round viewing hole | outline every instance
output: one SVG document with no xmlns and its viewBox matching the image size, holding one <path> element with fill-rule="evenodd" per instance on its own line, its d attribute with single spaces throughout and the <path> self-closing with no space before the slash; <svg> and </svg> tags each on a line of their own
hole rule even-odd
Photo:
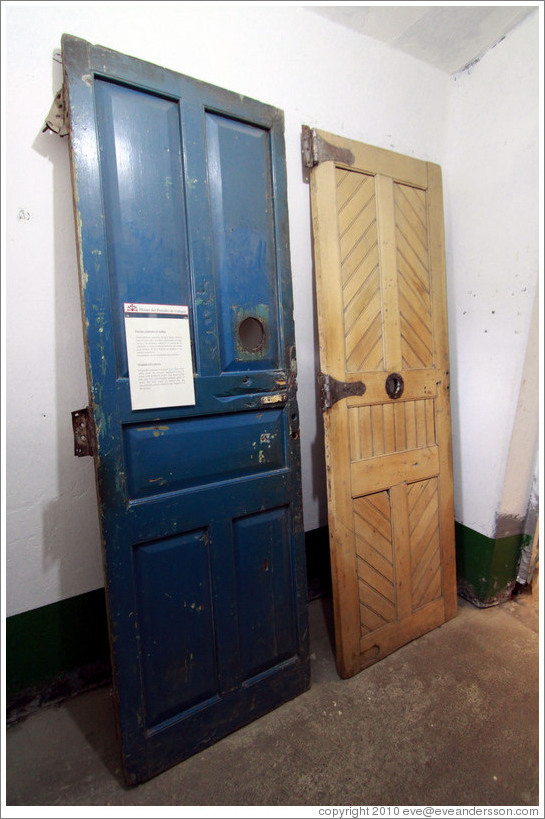
<svg viewBox="0 0 545 819">
<path fill-rule="evenodd" d="M 261 321 L 253 317 L 248 317 L 241 322 L 238 329 L 239 338 L 241 346 L 246 350 L 251 352 L 256 351 L 262 346 L 265 334 L 264 327 Z"/>
<path fill-rule="evenodd" d="M 401 375 L 397 373 L 392 373 L 388 375 L 385 384 L 386 392 L 390 398 L 395 399 L 399 398 L 402 394 L 404 390 L 404 381 Z"/>
</svg>

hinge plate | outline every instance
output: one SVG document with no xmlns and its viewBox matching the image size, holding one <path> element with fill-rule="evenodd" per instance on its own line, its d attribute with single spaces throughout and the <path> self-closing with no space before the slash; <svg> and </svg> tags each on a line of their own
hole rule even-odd
<svg viewBox="0 0 545 819">
<path fill-rule="evenodd" d="M 64 95 L 64 87 L 63 85 L 56 95 L 46 119 L 42 132 L 50 130 L 62 137 L 69 135 L 69 127 L 67 110 Z"/>
<path fill-rule="evenodd" d="M 308 126 L 303 124 L 301 138 L 303 166 L 307 168 L 311 168 L 320 163 L 326 161 L 333 161 L 347 165 L 353 165 L 355 161 L 354 154 L 348 149 L 340 148 L 332 145 L 325 140 L 317 133 L 316 129 L 312 129 Z"/>
<path fill-rule="evenodd" d="M 320 386 L 321 405 L 322 413 L 329 409 L 340 400 L 349 397 L 360 396 L 364 394 L 366 390 L 366 385 L 362 382 L 340 382 L 331 376 L 320 373 L 318 377 L 319 386 Z"/>
<path fill-rule="evenodd" d="M 72 411 L 72 422 L 74 438 L 74 455 L 78 457 L 93 456 L 95 451 L 95 429 L 93 412 L 90 406 L 76 411 Z"/>
</svg>

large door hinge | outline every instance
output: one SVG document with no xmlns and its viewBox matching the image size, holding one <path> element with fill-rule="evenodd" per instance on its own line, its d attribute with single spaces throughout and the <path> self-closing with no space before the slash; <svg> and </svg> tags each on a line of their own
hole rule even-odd
<svg viewBox="0 0 545 819">
<path fill-rule="evenodd" d="M 321 407 L 323 413 L 332 407 L 338 401 L 348 397 L 359 396 L 363 395 L 366 390 L 366 385 L 362 382 L 340 382 L 331 376 L 320 373 L 318 377 L 318 382 L 320 387 Z"/>
<path fill-rule="evenodd" d="M 72 412 L 72 422 L 74 438 L 74 455 L 78 457 L 93 456 L 95 452 L 95 430 L 94 417 L 92 407 L 88 407 Z"/>
<path fill-rule="evenodd" d="M 50 130 L 62 137 L 69 135 L 68 111 L 65 102 L 64 87 L 63 85 L 56 95 L 46 119 L 42 132 Z"/>
<path fill-rule="evenodd" d="M 320 163 L 326 161 L 334 161 L 342 164 L 353 165 L 355 161 L 354 156 L 350 150 L 334 146 L 321 137 L 315 129 L 311 129 L 309 126 L 303 125 L 301 137 L 303 166 L 307 168 L 311 168 Z"/>
</svg>

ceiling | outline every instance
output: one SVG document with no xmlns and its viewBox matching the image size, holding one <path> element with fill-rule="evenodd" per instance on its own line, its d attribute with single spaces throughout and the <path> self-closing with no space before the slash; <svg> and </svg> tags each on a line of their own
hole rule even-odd
<svg viewBox="0 0 545 819">
<path fill-rule="evenodd" d="M 522 5 L 514 2 L 511 6 L 481 5 L 399 5 L 305 6 L 307 11 L 323 16 L 334 22 L 387 44 L 448 73 L 460 71 L 477 61 L 492 47 L 527 16 L 538 11 L 536 6 Z"/>
</svg>

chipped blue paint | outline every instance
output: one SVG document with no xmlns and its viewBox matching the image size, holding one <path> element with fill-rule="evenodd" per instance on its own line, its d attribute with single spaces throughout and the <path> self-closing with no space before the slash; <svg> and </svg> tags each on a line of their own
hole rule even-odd
<svg viewBox="0 0 545 819">
<path fill-rule="evenodd" d="M 309 669 L 295 372 L 282 113 L 276 109 L 65 35 L 63 53 L 70 112 L 73 173 L 91 395 L 97 432 L 96 462 L 111 635 L 125 771 L 129 782 L 143 781 L 303 691 L 309 685 Z M 189 305 L 196 405 L 131 412 L 122 305 L 124 301 Z M 246 318 L 253 318 L 263 326 L 262 342 L 254 350 L 242 343 L 238 328 Z"/>
</svg>

